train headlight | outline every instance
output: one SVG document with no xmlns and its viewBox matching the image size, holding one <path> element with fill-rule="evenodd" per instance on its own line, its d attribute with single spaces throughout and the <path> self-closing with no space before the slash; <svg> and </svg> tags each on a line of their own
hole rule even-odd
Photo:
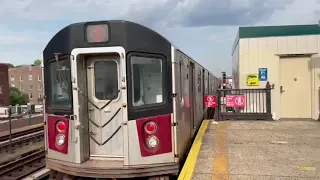
<svg viewBox="0 0 320 180">
<path fill-rule="evenodd" d="M 156 148 L 159 144 L 159 139 L 155 136 L 150 136 L 147 140 L 147 144 L 149 148 Z"/>
<path fill-rule="evenodd" d="M 60 134 L 61 135 L 57 135 L 56 137 L 56 141 L 57 145 L 61 146 L 62 145 L 65 143 L 65 136 Z"/>
</svg>

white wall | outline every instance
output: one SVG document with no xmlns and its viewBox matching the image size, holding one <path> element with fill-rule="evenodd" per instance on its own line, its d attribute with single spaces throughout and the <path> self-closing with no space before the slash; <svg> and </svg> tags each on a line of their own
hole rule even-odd
<svg viewBox="0 0 320 180">
<path fill-rule="evenodd" d="M 270 83 L 275 85 L 274 88 L 275 88 L 272 92 L 272 112 L 274 119 L 279 119 L 280 109 L 279 69 L 279 56 L 276 54 L 296 54 L 317 53 L 311 57 L 312 65 L 313 65 L 312 76 L 313 87 L 312 88 L 313 101 L 312 108 L 313 106 L 312 114 L 314 119 L 318 118 L 319 111 L 318 90 L 320 86 L 320 55 L 319 57 L 320 49 L 320 35 L 308 35 L 304 36 L 298 36 L 276 37 L 259 38 L 255 38 L 239 39 L 239 88 L 251 88 L 246 86 L 246 79 L 248 74 L 258 73 L 258 68 L 268 68 L 268 79 Z M 259 82 L 259 87 L 261 88 L 265 87 L 266 82 Z M 235 54 L 233 58 L 236 58 L 236 54 Z"/>
</svg>

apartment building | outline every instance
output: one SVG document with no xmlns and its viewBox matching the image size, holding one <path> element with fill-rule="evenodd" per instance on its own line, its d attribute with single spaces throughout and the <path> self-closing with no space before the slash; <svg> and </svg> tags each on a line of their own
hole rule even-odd
<svg viewBox="0 0 320 180">
<path fill-rule="evenodd" d="M 9 77 L 10 85 L 19 89 L 26 96 L 26 100 L 31 103 L 36 104 L 42 104 L 43 93 L 42 80 L 41 66 L 35 66 L 31 65 L 29 66 L 24 66 L 20 68 L 10 68 L 9 71 Z"/>
<path fill-rule="evenodd" d="M 8 64 L 2 63 L 0 63 L 0 107 L 3 106 L 9 106 L 10 104 L 10 93 L 9 89 L 8 74 Z"/>
</svg>

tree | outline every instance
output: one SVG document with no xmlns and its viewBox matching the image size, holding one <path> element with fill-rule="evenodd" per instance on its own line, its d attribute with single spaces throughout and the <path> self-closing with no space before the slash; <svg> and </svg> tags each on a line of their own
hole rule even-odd
<svg viewBox="0 0 320 180">
<path fill-rule="evenodd" d="M 14 87 L 10 87 L 10 103 L 11 105 L 15 105 L 17 104 L 22 105 L 26 104 L 26 102 L 25 98 L 23 94 L 18 88 Z"/>
<path fill-rule="evenodd" d="M 8 64 L 8 68 L 15 68 L 15 66 L 13 64 L 9 63 Z"/>
<path fill-rule="evenodd" d="M 37 59 L 33 61 L 35 62 L 33 64 L 36 66 L 40 66 L 41 64 L 41 60 Z"/>
</svg>

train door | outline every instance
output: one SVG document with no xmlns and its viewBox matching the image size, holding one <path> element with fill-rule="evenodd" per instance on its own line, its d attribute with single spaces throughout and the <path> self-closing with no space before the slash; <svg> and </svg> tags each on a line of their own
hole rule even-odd
<svg viewBox="0 0 320 180">
<path fill-rule="evenodd" d="M 119 77 L 120 75 L 120 58 L 117 54 L 112 56 L 90 56 L 86 58 L 87 71 L 88 99 L 89 132 L 90 140 L 90 157 L 110 157 L 114 158 L 119 157 L 119 158 L 123 157 L 123 132 L 121 132 L 121 127 L 123 119 L 121 111 L 121 106 L 122 104 L 121 99 L 120 86 L 121 82 Z"/>
<path fill-rule="evenodd" d="M 189 90 L 190 104 L 190 109 L 191 125 L 191 129 L 192 131 L 195 125 L 195 108 L 196 104 L 195 99 L 195 67 L 194 63 L 190 62 L 190 66 L 189 70 L 190 80 L 189 86 L 190 92 Z M 190 134 L 193 136 L 193 133 Z"/>
</svg>

